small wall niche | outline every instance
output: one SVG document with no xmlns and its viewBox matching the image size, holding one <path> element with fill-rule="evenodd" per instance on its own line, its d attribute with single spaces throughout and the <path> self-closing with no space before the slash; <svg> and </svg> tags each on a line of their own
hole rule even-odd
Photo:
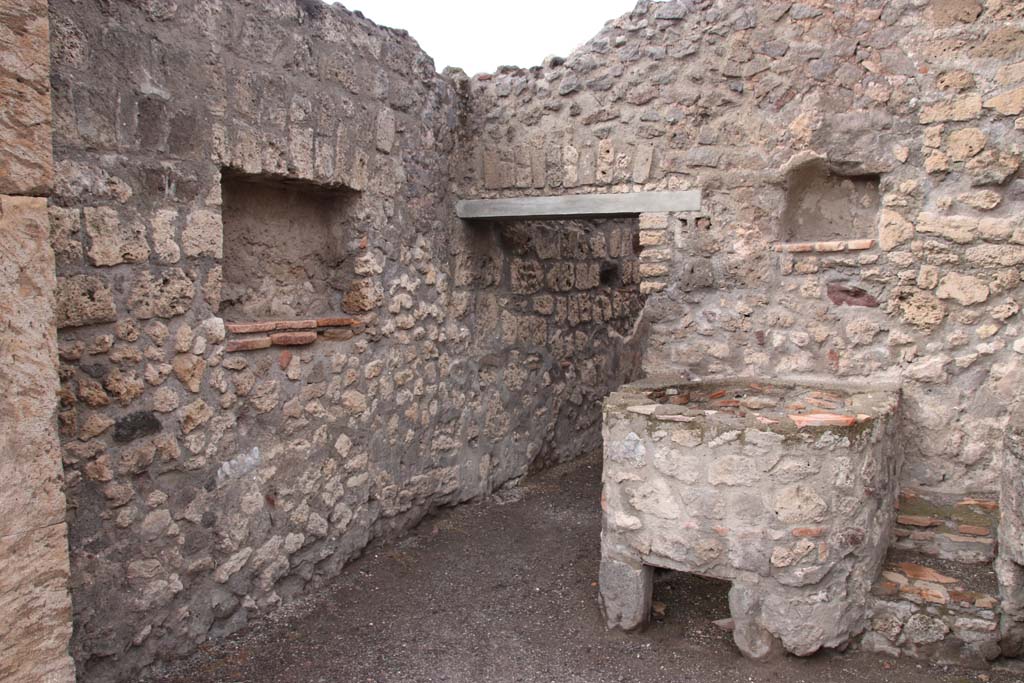
<svg viewBox="0 0 1024 683">
<path fill-rule="evenodd" d="M 787 243 L 828 242 L 858 240 L 874 237 L 880 203 L 879 174 L 838 174 L 825 159 L 816 159 L 792 168 L 787 175 L 785 207 L 782 217 L 780 241 Z"/>
<path fill-rule="evenodd" d="M 334 314 L 342 310 L 342 300 L 350 279 L 346 265 L 351 250 L 353 206 L 357 193 L 346 188 L 333 188 L 270 177 L 246 175 L 225 169 L 222 174 L 223 224 L 224 237 L 223 284 L 220 313 L 227 321 L 250 321 L 287 318 L 312 318 Z"/>
</svg>

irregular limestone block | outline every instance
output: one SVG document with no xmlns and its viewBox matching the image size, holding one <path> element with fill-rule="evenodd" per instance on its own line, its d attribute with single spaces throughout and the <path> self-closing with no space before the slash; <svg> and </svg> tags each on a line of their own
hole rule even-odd
<svg viewBox="0 0 1024 683">
<path fill-rule="evenodd" d="M 893 415 L 898 397 L 891 388 L 850 387 L 843 389 L 758 380 L 731 379 L 709 384 L 678 384 L 678 380 L 653 378 L 621 388 L 606 400 L 604 410 L 603 531 L 600 600 L 610 627 L 633 628 L 645 620 L 649 602 L 643 570 L 652 565 L 731 581 L 730 607 L 735 624 L 734 639 L 744 655 L 760 661 L 785 651 L 806 656 L 823 647 L 841 647 L 864 629 L 868 595 L 886 552 L 895 517 L 901 453 L 895 442 Z"/>
</svg>

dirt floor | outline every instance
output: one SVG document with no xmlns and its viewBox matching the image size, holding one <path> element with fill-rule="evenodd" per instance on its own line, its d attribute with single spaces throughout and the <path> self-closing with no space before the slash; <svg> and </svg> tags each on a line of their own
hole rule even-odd
<svg viewBox="0 0 1024 683">
<path fill-rule="evenodd" d="M 483 503 L 445 510 L 423 522 L 408 538 L 388 546 L 373 547 L 330 586 L 226 639 L 207 644 L 202 651 L 149 679 L 153 683 L 166 683 L 529 682 L 679 682 L 708 683 L 749 681 L 951 683 L 1024 681 L 1024 673 L 1001 667 L 984 671 L 937 666 L 865 653 L 823 654 L 804 659 L 787 657 L 767 665 L 743 660 L 728 635 L 711 623 L 728 615 L 727 584 L 673 572 L 658 573 L 654 599 L 664 605 L 664 613 L 643 634 L 606 631 L 597 604 L 600 516 L 600 460 L 598 454 L 537 474 L 521 488 L 503 493 Z"/>
</svg>

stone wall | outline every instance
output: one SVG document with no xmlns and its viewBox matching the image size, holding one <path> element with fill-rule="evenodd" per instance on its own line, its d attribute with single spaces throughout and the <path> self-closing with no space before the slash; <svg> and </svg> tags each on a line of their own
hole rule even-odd
<svg viewBox="0 0 1024 683">
<path fill-rule="evenodd" d="M 0 567 L 0 679 L 14 683 L 65 683 L 74 680 L 74 667 L 67 650 L 71 629 L 67 532 L 64 517 L 65 502 L 56 425 L 56 394 L 58 387 L 54 292 L 56 284 L 53 253 L 50 249 L 46 197 L 52 187 L 48 25 L 45 1 L 33 0 L 0 6 L 0 96 L 4 103 L 0 126 L 0 318 L 0 385 L 4 388 L 0 419 Z"/>
<path fill-rule="evenodd" d="M 998 491 L 1007 408 L 1022 382 L 1021 269 L 1024 264 L 1024 180 L 1019 179 L 1024 125 L 1024 7 L 1008 0 L 954 0 L 870 2 L 741 2 L 733 0 L 677 0 L 661 3 L 642 2 L 565 60 L 554 58 L 531 70 L 509 69 L 467 80 L 468 102 L 457 191 L 464 195 L 504 195 L 700 188 L 704 197 L 703 215 L 655 217 L 641 227 L 643 290 L 654 293 L 643 315 L 651 330 L 643 367 L 650 373 L 675 371 L 694 376 L 808 376 L 901 381 L 907 446 L 903 483 L 925 494 L 992 493 Z"/>
<path fill-rule="evenodd" d="M 480 358 L 480 375 L 484 383 L 507 387 L 489 398 L 493 407 L 480 435 L 483 441 L 507 440 L 507 447 L 491 454 L 491 487 L 523 474 L 524 461 L 539 467 L 562 462 L 601 447 L 601 401 L 609 390 L 638 375 L 640 359 L 640 337 L 633 328 L 644 301 L 639 291 L 639 265 L 635 248 L 637 221 L 628 219 L 521 221 L 479 224 L 456 264 L 456 284 L 463 287 L 458 304 L 474 312 L 473 355 Z M 502 450 L 515 452 L 525 448 L 528 459 L 503 455 Z M 530 386 L 544 389 L 536 393 L 523 391 Z"/>
<path fill-rule="evenodd" d="M 1020 379 L 1024 180 L 1020 176 L 1024 123 L 1024 9 L 1010 0 L 773 1 L 703 0 L 644 1 L 568 58 L 469 79 L 457 71 L 442 76 L 407 35 L 313 0 L 199 0 L 155 1 L 51 0 L 54 178 L 48 218 L 57 272 L 61 441 L 66 474 L 76 628 L 72 648 L 82 680 L 112 680 L 238 628 L 256 611 L 270 609 L 333 576 L 373 538 L 405 529 L 434 507 L 483 496 L 535 467 L 565 459 L 599 444 L 600 397 L 640 372 L 639 342 L 646 341 L 642 370 L 703 379 L 718 376 L 808 377 L 900 383 L 904 492 L 922 500 L 994 497 L 1006 475 L 1000 445 Z M 702 211 L 624 219 L 458 224 L 453 198 L 700 188 Z M 45 70 L 37 59 L 4 70 L 35 76 L 0 82 L 19 107 L 0 126 L 0 192 L 38 196 L 49 193 Z M 30 272 L 44 278 L 48 250 L 31 248 L 40 200 L 4 200 L 4 222 L 27 246 L 9 257 L 36 259 Z M 46 45 L 38 1 L 27 14 L 0 14 L 15 56 Z M 963 534 L 903 530 L 902 546 L 943 549 Z M 45 494 L 31 500 L 59 506 L 59 472 L 40 454 Z M 48 283 L 39 281 L 29 317 L 33 326 L 49 317 Z M 974 538 L 970 551 L 989 558 L 995 540 Z M 33 353 L 48 353 L 47 332 L 35 326 Z M 24 528 L 64 530 L 51 519 Z M 44 420 L 46 389 L 33 410 Z"/>
<path fill-rule="evenodd" d="M 454 87 L 403 32 L 384 29 L 338 6 L 295 0 L 250 4 L 236 0 L 180 0 L 174 4 L 52 0 L 56 191 L 49 211 L 59 279 L 61 426 L 71 537 L 75 630 L 72 647 L 82 681 L 116 680 L 242 627 L 252 613 L 271 609 L 333 576 L 373 538 L 407 529 L 431 509 L 485 495 L 538 465 L 565 459 L 600 443 L 600 398 L 639 368 L 632 326 L 640 305 L 634 221 L 467 225 L 455 221 L 449 166 L 459 114 Z M 337 250 L 314 268 L 309 256 L 329 246 Z M 280 224 L 292 241 L 263 229 Z"/>
</svg>

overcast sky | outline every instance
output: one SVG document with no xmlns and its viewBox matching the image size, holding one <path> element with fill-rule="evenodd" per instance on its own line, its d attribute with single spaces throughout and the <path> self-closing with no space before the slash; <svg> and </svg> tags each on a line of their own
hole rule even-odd
<svg viewBox="0 0 1024 683">
<path fill-rule="evenodd" d="M 378 24 L 407 30 L 433 59 L 438 72 L 448 65 L 461 67 L 470 75 L 482 72 L 493 72 L 500 65 L 537 66 L 548 55 L 565 56 L 598 33 L 605 23 L 633 9 L 637 0 L 341 0 L 341 4 L 351 10 L 358 10 Z"/>
</svg>

